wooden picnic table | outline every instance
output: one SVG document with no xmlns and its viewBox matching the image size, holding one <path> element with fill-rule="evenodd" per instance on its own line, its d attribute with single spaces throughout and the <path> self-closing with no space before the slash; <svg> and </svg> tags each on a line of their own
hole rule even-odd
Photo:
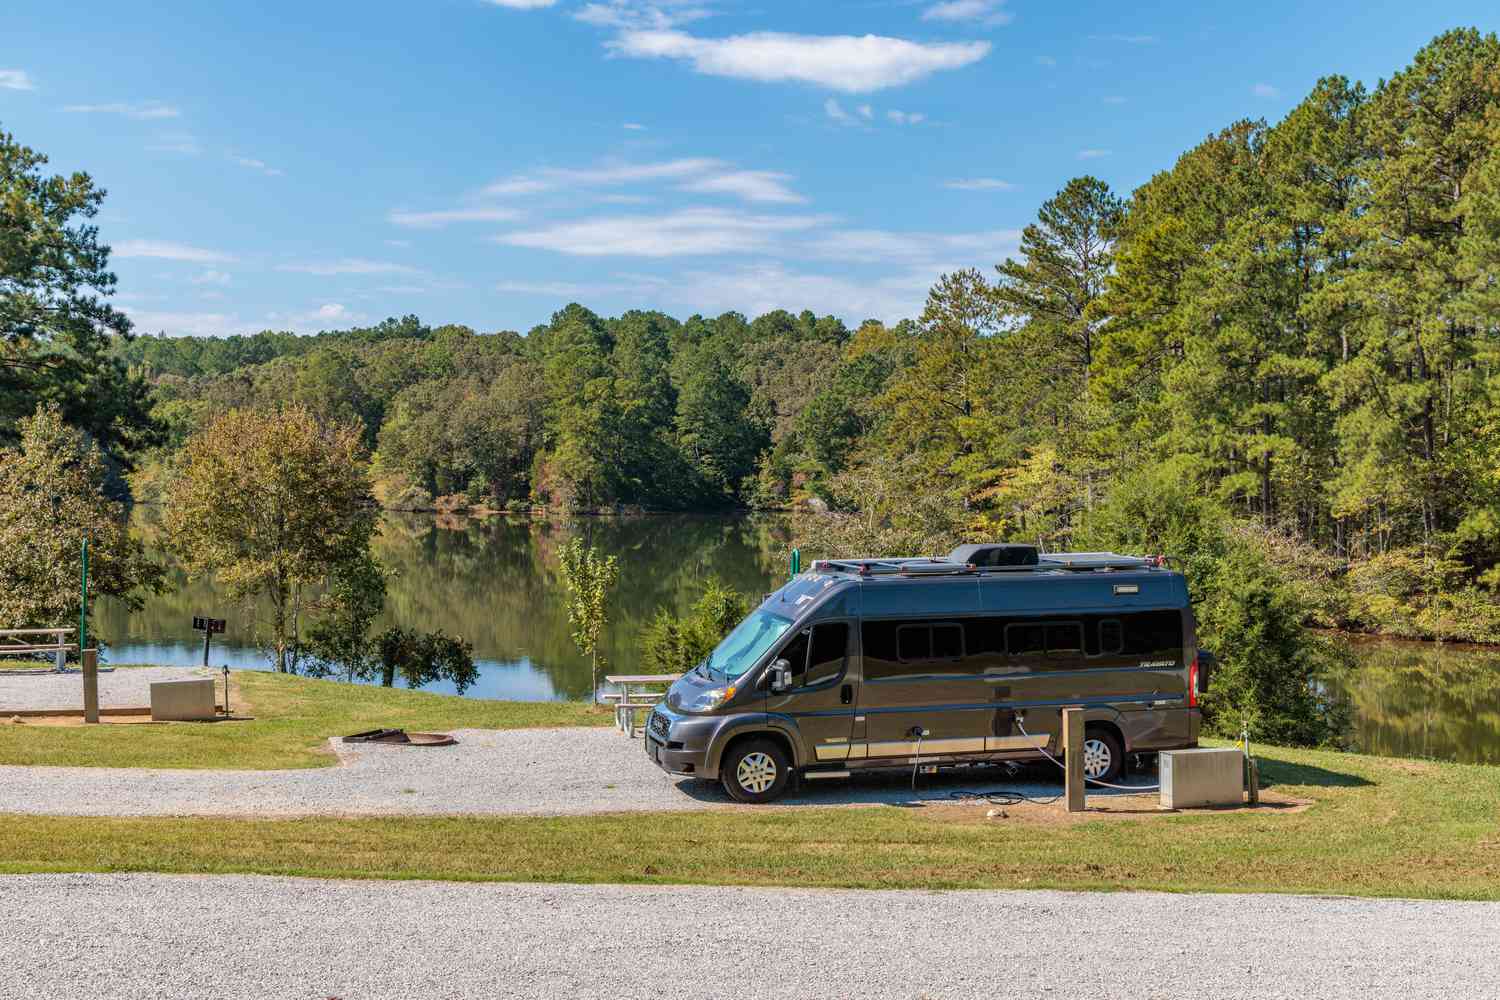
<svg viewBox="0 0 1500 1000">
<path fill-rule="evenodd" d="M 605 675 L 605 681 L 621 687 L 621 692 L 618 696 L 605 695 L 606 699 L 615 701 L 616 726 L 633 739 L 636 728 L 635 712 L 640 709 L 651 709 L 663 695 L 664 691 L 651 690 L 654 686 L 669 685 L 682 677 L 681 673 L 669 674 L 633 675 Z M 632 686 L 640 689 L 632 693 Z"/>
</svg>

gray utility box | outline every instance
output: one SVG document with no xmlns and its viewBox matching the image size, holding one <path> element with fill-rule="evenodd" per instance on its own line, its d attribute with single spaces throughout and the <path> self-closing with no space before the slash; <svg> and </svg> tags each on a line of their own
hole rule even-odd
<svg viewBox="0 0 1500 1000">
<path fill-rule="evenodd" d="M 216 716 L 214 680 L 205 678 L 177 681 L 155 682 L 150 685 L 151 719 L 155 721 L 213 720 Z"/>
<path fill-rule="evenodd" d="M 1244 787 L 1244 754 L 1238 748 L 1198 748 L 1185 750 L 1163 751 L 1159 755 L 1160 803 L 1162 808 L 1171 809 L 1242 804 Z"/>
</svg>

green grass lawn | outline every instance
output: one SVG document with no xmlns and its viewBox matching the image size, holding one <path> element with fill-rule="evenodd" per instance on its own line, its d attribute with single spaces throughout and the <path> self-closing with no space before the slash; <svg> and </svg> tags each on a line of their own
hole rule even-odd
<svg viewBox="0 0 1500 1000">
<path fill-rule="evenodd" d="M 54 661 L 50 660 L 0 658 L 0 671 L 7 671 L 22 670 L 26 671 L 39 670 L 52 670 L 55 666 Z"/>
<path fill-rule="evenodd" d="M 1190 891 L 1273 891 L 1500 900 L 1500 769 L 1262 747 L 1263 779 L 1278 797 L 1308 801 L 1306 809 L 1068 817 L 1057 806 L 1010 809 L 1008 819 L 985 819 L 986 806 L 827 808 L 781 807 L 555 818 L 325 818 L 282 820 L 5 816 L 0 825 L 0 872 L 131 871 L 305 875 L 324 877 L 924 888 L 1032 887 Z M 236 676 L 257 722 L 48 729 L 0 725 L 0 762 L 212 767 L 318 766 L 332 760 L 317 749 L 328 735 L 388 724 L 434 730 L 604 723 L 610 712 L 583 705 L 485 702 L 247 672 Z"/>
<path fill-rule="evenodd" d="M 331 766 L 337 759 L 326 750 L 326 738 L 381 727 L 399 727 L 414 731 L 442 731 L 461 728 L 501 729 L 552 726 L 597 725 L 613 722 L 611 709 L 574 702 L 508 702 L 479 700 L 249 671 L 234 673 L 231 706 L 236 715 L 253 715 L 253 721 L 52 727 L 32 725 L 0 725 L 0 764 L 177 768 L 266 769 Z"/>
<path fill-rule="evenodd" d="M 324 877 L 642 883 L 686 883 L 886 888 L 1034 888 L 1297 892 L 1500 900 L 1500 768 L 1403 762 L 1330 753 L 1266 749 L 1262 770 L 1277 792 L 1314 801 L 1309 809 L 1067 820 L 1053 807 L 986 820 L 984 807 L 806 809 L 797 807 L 558 818 L 430 818 L 258 820 L 8 817 L 0 826 L 0 872 L 125 871 L 299 875 Z"/>
</svg>

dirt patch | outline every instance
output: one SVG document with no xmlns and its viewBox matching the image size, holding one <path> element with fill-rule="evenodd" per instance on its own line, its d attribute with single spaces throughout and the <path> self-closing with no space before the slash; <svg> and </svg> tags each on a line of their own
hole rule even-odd
<svg viewBox="0 0 1500 1000">
<path fill-rule="evenodd" d="M 0 718 L 0 722 L 10 725 L 41 726 L 46 727 L 69 726 L 81 726 L 86 725 L 81 709 L 46 713 L 29 713 L 25 715 L 10 715 Z M 116 710 L 108 712 L 101 712 L 100 723 L 109 725 L 152 724 L 149 708 L 134 711 L 124 710 Z"/>
<path fill-rule="evenodd" d="M 1259 807 L 1247 805 L 1209 808 L 1169 810 L 1160 808 L 1157 794 L 1099 796 L 1091 797 L 1085 812 L 1069 814 L 1061 801 L 1051 803 L 1026 801 L 1013 805 L 999 805 L 983 801 L 920 805 L 923 814 L 939 820 L 963 824 L 1003 823 L 1012 822 L 1033 826 L 1070 826 L 1082 822 L 1101 820 L 1117 821 L 1134 820 L 1146 821 L 1158 818 L 1191 815 L 1222 815 L 1248 813 L 1259 815 L 1291 815 L 1305 811 L 1314 804 L 1313 800 L 1296 798 L 1262 790 Z"/>
</svg>

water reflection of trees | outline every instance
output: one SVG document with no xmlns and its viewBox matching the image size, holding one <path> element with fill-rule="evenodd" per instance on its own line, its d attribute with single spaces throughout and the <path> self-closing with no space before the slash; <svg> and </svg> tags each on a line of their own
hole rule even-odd
<svg viewBox="0 0 1500 1000">
<path fill-rule="evenodd" d="M 394 573 L 379 629 L 391 625 L 443 630 L 474 643 L 476 660 L 526 661 L 547 675 L 560 695 L 586 697 L 589 667 L 571 643 L 556 558 L 559 546 L 575 534 L 619 558 L 621 580 L 614 596 L 611 624 L 601 645 L 611 670 L 633 670 L 638 633 L 659 606 L 685 612 L 711 575 L 756 598 L 773 587 L 785 570 L 784 532 L 776 518 L 734 518 L 688 515 L 588 518 L 565 522 L 503 517 L 451 520 L 441 525 L 432 516 L 391 514 L 384 517 L 373 548 L 384 565 Z M 230 620 L 224 641 L 230 645 L 253 645 L 247 616 L 222 607 L 210 582 L 189 582 L 173 568 L 174 590 L 149 601 L 145 610 L 132 616 L 117 606 L 100 609 L 100 629 L 113 642 L 193 641 L 191 615 L 224 611 Z M 138 509 L 134 524 L 160 556 L 160 538 L 149 509 Z"/>
<path fill-rule="evenodd" d="M 1354 640 L 1350 666 L 1325 677 L 1330 694 L 1353 710 L 1353 742 L 1358 750 L 1388 756 L 1428 757 L 1474 763 L 1500 763 L 1500 651 L 1480 647 L 1401 642 Z"/>
</svg>

